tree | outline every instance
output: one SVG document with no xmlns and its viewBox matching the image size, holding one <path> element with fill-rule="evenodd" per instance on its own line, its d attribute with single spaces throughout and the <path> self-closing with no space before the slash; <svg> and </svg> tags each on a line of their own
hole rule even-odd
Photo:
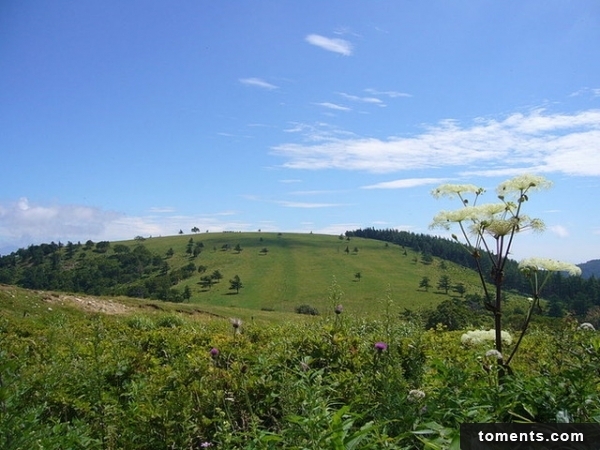
<svg viewBox="0 0 600 450">
<path fill-rule="evenodd" d="M 262 255 L 266 255 L 268 252 L 269 251 L 268 248 L 265 247 L 261 249 L 259 253 Z"/>
<path fill-rule="evenodd" d="M 235 252 L 240 253 L 242 250 L 242 248 L 240 244 L 239 243 L 237 244 L 236 245 L 234 249 Z"/>
<path fill-rule="evenodd" d="M 166 257 L 169 258 L 170 258 L 174 255 L 174 251 L 172 247 L 168 249 L 166 253 Z"/>
<path fill-rule="evenodd" d="M 441 303 L 432 311 L 428 315 L 426 324 L 426 328 L 436 328 L 437 325 L 440 324 L 448 328 L 449 331 L 463 329 L 471 324 L 473 317 L 473 315 L 467 306 L 459 300 L 455 298 L 446 300 Z"/>
<path fill-rule="evenodd" d="M 238 293 L 239 295 L 239 289 L 243 287 L 243 283 L 238 275 L 235 275 L 234 278 L 229 280 L 230 285 L 229 289 L 231 290 L 235 290 L 237 295 Z"/>
<path fill-rule="evenodd" d="M 361 272 L 356 272 L 354 276 L 355 276 L 355 280 L 356 278 L 360 283 L 361 277 L 362 277 Z"/>
<path fill-rule="evenodd" d="M 192 293 L 191 289 L 189 285 L 186 285 L 184 288 L 183 294 L 182 295 L 185 300 L 189 300 L 191 298 L 192 294 Z"/>
<path fill-rule="evenodd" d="M 195 226 L 190 230 L 194 233 L 197 233 L 201 230 L 197 227 Z"/>
<path fill-rule="evenodd" d="M 433 260 L 433 256 L 428 252 L 424 252 L 421 257 L 421 260 L 424 265 L 428 265 L 432 264 Z"/>
<path fill-rule="evenodd" d="M 466 286 L 461 281 L 453 286 L 453 292 L 454 292 L 458 293 L 461 298 L 466 292 Z"/>
<path fill-rule="evenodd" d="M 532 192 L 548 189 L 551 185 L 550 181 L 540 176 L 525 174 L 517 176 L 502 183 L 496 189 L 497 198 L 501 201 L 495 203 L 477 204 L 485 189 L 471 184 L 445 184 L 433 190 L 432 195 L 437 198 L 446 197 L 458 199 L 462 206 L 457 210 L 440 212 L 434 218 L 430 228 L 439 228 L 450 230 L 452 224 L 457 226 L 462 236 L 461 240 L 453 233 L 452 238 L 463 245 L 474 260 L 484 293 L 484 306 L 494 315 L 495 349 L 502 355 L 503 346 L 502 337 L 502 306 L 505 271 L 516 235 L 526 230 L 541 231 L 545 228 L 543 221 L 537 218 L 531 218 L 523 213 L 524 206 Z M 533 298 L 521 333 L 518 340 L 509 356 L 500 358 L 499 362 L 506 370 L 519 347 L 530 322 L 534 310 L 538 309 L 540 292 L 551 271 L 566 270 L 573 274 L 580 273 L 580 269 L 573 265 L 532 258 L 520 263 L 519 267 L 530 280 L 533 293 Z M 546 271 L 546 279 L 540 283 L 538 277 L 540 271 Z M 491 265 L 491 271 L 484 270 L 484 263 Z M 491 272 L 491 281 L 487 276 Z"/>
<path fill-rule="evenodd" d="M 425 276 L 421 279 L 421 280 L 418 287 L 423 288 L 428 292 L 428 290 L 431 286 L 429 277 Z"/>
<path fill-rule="evenodd" d="M 201 287 L 205 289 L 207 288 L 210 290 L 212 286 L 215 282 L 212 276 L 211 276 L 206 275 L 201 277 L 200 282 Z"/>
<path fill-rule="evenodd" d="M 210 276 L 211 278 L 217 282 L 223 278 L 223 276 L 219 270 L 214 270 Z"/>
<path fill-rule="evenodd" d="M 451 287 L 450 277 L 447 275 L 442 275 L 438 281 L 437 285 L 437 289 L 442 290 L 447 294 L 448 294 L 448 292 Z"/>
</svg>

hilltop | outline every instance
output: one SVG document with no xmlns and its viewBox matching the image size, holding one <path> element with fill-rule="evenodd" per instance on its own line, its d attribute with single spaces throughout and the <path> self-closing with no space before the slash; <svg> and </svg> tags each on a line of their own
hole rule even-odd
<svg viewBox="0 0 600 450">
<path fill-rule="evenodd" d="M 468 294 L 479 292 L 478 279 L 472 270 L 437 258 L 423 259 L 420 251 L 372 239 L 313 234 L 249 232 L 245 233 L 202 233 L 114 242 L 88 242 L 84 244 L 47 244 L 20 250 L 12 255 L 12 268 L 4 256 L 0 272 L 0 281 L 32 289 L 46 289 L 102 295 L 123 295 L 201 305 L 207 308 L 243 308 L 257 311 L 290 313 L 302 305 L 309 305 L 322 312 L 331 306 L 330 289 L 335 280 L 343 296 L 344 307 L 360 314 L 373 314 L 381 305 L 380 300 L 391 294 L 399 308 L 417 309 L 431 307 L 449 296 L 436 288 L 439 278 L 445 274 L 452 284 L 463 283 Z M 230 288 L 230 282 L 237 275 L 242 283 L 239 293 Z M 424 276 L 429 278 L 432 287 L 427 290 L 418 287 Z"/>
</svg>

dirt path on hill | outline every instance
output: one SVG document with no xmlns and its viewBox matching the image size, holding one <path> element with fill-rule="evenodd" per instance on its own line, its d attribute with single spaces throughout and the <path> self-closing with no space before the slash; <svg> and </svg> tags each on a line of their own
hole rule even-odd
<svg viewBox="0 0 600 450">
<path fill-rule="evenodd" d="M 122 304 L 109 299 L 100 299 L 88 296 L 80 296 L 52 293 L 54 294 L 45 293 L 42 298 L 44 302 L 64 305 L 73 306 L 88 312 L 98 312 L 113 315 L 126 314 L 136 311 L 136 309 Z"/>
</svg>

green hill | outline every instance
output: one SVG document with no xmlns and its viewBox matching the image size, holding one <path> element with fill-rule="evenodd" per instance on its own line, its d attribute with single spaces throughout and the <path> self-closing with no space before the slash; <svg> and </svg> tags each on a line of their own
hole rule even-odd
<svg viewBox="0 0 600 450">
<path fill-rule="evenodd" d="M 82 292 L 98 295 L 122 295 L 178 301 L 218 308 L 241 308 L 266 312 L 293 312 L 299 305 L 309 305 L 324 313 L 333 306 L 330 291 L 334 279 L 343 295 L 341 302 L 346 310 L 359 314 L 370 315 L 379 311 L 389 292 L 398 310 L 426 308 L 437 304 L 450 295 L 435 289 L 440 277 L 447 274 L 452 285 L 463 282 L 468 293 L 479 292 L 478 279 L 474 272 L 449 262 L 434 258 L 431 263 L 424 263 L 420 253 L 376 240 L 353 237 L 349 240 L 331 235 L 253 232 L 249 233 L 205 233 L 114 242 L 39 246 L 18 252 L 11 283 L 30 288 Z M 223 277 L 210 287 L 202 286 L 202 278 L 212 276 L 217 270 Z M 243 285 L 238 294 L 230 288 L 230 282 L 237 274 Z M 427 291 L 418 287 L 424 276 L 429 278 L 432 287 Z M 6 270 L 0 281 L 7 282 Z"/>
</svg>

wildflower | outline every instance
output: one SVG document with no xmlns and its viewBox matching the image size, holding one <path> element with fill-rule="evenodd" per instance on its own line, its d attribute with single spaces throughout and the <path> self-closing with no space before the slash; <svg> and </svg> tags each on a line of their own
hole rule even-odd
<svg viewBox="0 0 600 450">
<path fill-rule="evenodd" d="M 586 322 L 582 323 L 578 326 L 579 331 L 580 330 L 584 330 L 595 331 L 595 326 L 594 328 L 593 324 Z"/>
<path fill-rule="evenodd" d="M 570 414 L 565 409 L 558 411 L 556 415 L 556 422 L 559 423 L 570 423 L 572 418 Z"/>
<path fill-rule="evenodd" d="M 380 353 L 386 350 L 387 350 L 388 345 L 384 342 L 376 342 L 374 346 L 375 350 Z"/>
<path fill-rule="evenodd" d="M 530 174 L 522 174 L 500 184 L 497 189 L 497 194 L 500 196 L 513 193 L 518 193 L 522 194 L 527 191 L 549 189 L 552 185 L 552 183 L 544 177 Z"/>
<path fill-rule="evenodd" d="M 343 312 L 343 308 L 342 304 L 339 304 L 335 306 L 334 310 L 335 314 L 339 315 L 340 314 Z"/>
<path fill-rule="evenodd" d="M 485 355 L 487 359 L 488 358 L 493 358 L 497 360 L 501 360 L 504 358 L 503 357 L 502 353 L 495 349 L 491 349 L 493 350 L 488 350 Z"/>
<path fill-rule="evenodd" d="M 216 358 L 219 354 L 220 353 L 218 349 L 214 347 L 210 350 L 210 354 L 212 358 Z"/>
<path fill-rule="evenodd" d="M 230 319 L 230 323 L 231 323 L 234 330 L 234 333 L 236 333 L 240 332 L 240 329 L 242 324 L 242 320 L 237 318 L 234 318 Z"/>
<path fill-rule="evenodd" d="M 576 276 L 581 274 L 581 269 L 577 266 L 573 264 L 546 258 L 527 258 L 518 263 L 519 270 L 536 272 L 541 271 L 562 272 L 566 272 L 570 275 Z"/>
<path fill-rule="evenodd" d="M 407 399 L 408 399 L 408 401 L 412 403 L 417 402 L 425 398 L 426 395 L 424 391 L 416 389 L 414 389 L 409 391 Z"/>
<path fill-rule="evenodd" d="M 495 342 L 495 332 L 494 328 L 489 330 L 479 330 L 469 331 L 461 336 L 461 343 L 464 345 L 478 345 L 487 341 Z M 501 331 L 501 336 L 502 342 L 508 345 L 512 344 L 512 336 L 506 331 Z"/>
<path fill-rule="evenodd" d="M 464 194 L 472 193 L 473 194 L 479 195 L 483 193 L 484 189 L 476 186 L 472 184 L 444 184 L 434 189 L 431 193 L 435 198 L 446 197 L 460 197 Z"/>
<path fill-rule="evenodd" d="M 203 448 L 207 448 L 212 447 L 213 444 L 209 442 L 204 442 L 200 444 L 200 447 Z"/>
</svg>

